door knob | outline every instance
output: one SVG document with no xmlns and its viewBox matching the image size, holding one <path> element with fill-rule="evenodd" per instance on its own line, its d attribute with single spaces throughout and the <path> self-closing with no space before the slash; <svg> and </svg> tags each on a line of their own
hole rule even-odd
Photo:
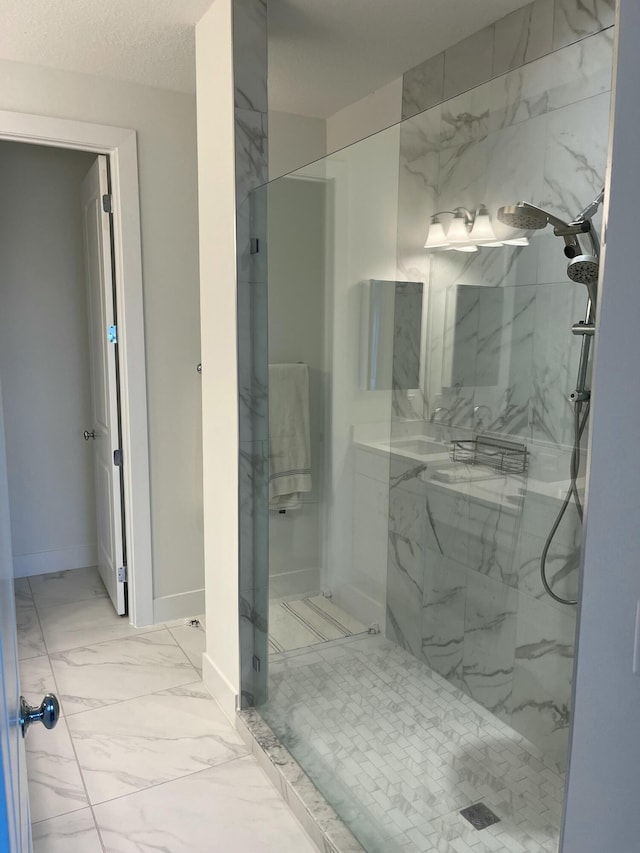
<svg viewBox="0 0 640 853">
<path fill-rule="evenodd" d="M 92 429 L 92 431 L 85 430 L 83 434 L 84 436 L 85 441 L 88 441 L 90 439 L 94 439 L 95 441 L 95 433 Z"/>
<path fill-rule="evenodd" d="M 40 706 L 30 706 L 22 695 L 20 698 L 20 722 L 23 738 L 25 737 L 29 726 L 35 722 L 42 722 L 46 729 L 53 729 L 56 725 L 58 721 L 60 713 L 59 703 L 57 697 L 53 694 L 46 694 L 44 697 Z"/>
</svg>

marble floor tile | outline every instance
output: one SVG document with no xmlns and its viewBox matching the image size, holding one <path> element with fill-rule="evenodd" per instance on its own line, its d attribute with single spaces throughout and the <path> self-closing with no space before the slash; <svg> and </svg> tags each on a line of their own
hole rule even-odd
<svg viewBox="0 0 640 853">
<path fill-rule="evenodd" d="M 89 804 L 65 720 L 61 718 L 54 729 L 49 730 L 39 725 L 31 727 L 25 739 L 31 820 L 36 822 L 78 810 Z"/>
<path fill-rule="evenodd" d="M 89 807 L 81 810 L 39 822 L 33 825 L 33 853 L 103 853 L 103 848 L 95 824 L 92 813 Z"/>
<path fill-rule="evenodd" d="M 197 679 L 197 672 L 166 628 L 149 633 L 110 641 L 54 654 L 50 658 L 64 712 L 68 715 L 130 699 L 149 693 L 190 683 Z"/>
<path fill-rule="evenodd" d="M 206 635 L 203 626 L 191 626 L 183 624 L 170 628 L 170 632 L 189 660 L 198 673 L 202 674 L 202 656 L 206 649 Z"/>
<path fill-rule="evenodd" d="M 56 686 L 48 655 L 44 655 L 27 659 L 19 662 L 20 691 L 31 704 L 39 704 L 45 693 L 56 693 Z"/>
<path fill-rule="evenodd" d="M 128 618 L 116 615 L 109 597 L 100 597 L 84 601 L 79 608 L 77 601 L 66 604 L 49 604 L 42 600 L 38 602 L 37 609 L 46 645 L 49 653 L 86 646 L 121 637 L 143 634 L 162 629 L 162 625 L 153 626 L 137 629 L 129 623 Z"/>
<path fill-rule="evenodd" d="M 28 578 L 14 578 L 14 592 L 17 607 L 21 604 L 30 604 L 33 600 Z"/>
<path fill-rule="evenodd" d="M 69 720 L 69 726 L 91 803 L 95 804 L 194 773 L 248 754 L 249 750 L 201 683 L 197 682 L 73 716 Z"/>
<path fill-rule="evenodd" d="M 316 655 L 298 655 L 296 668 L 271 668 L 269 702 L 258 710 L 263 718 L 366 849 L 380 853 L 403 850 L 449 853 L 499 851 L 556 850 L 561 814 L 555 813 L 541 826 L 535 815 L 528 814 L 526 793 L 542 797 L 545 790 L 556 803 L 562 804 L 562 777 L 540 750 L 486 709 L 394 644 L 377 636 L 322 645 Z M 457 809 L 486 798 L 500 818 L 517 827 L 517 844 L 509 831 L 493 846 L 458 818 Z M 518 800 L 510 795 L 517 790 L 524 793 Z M 537 847 L 540 838 L 547 847 Z M 327 655 L 337 649 L 341 655 Z"/>
<path fill-rule="evenodd" d="M 99 830 L 108 853 L 158 853 L 161 849 L 174 853 L 227 853 L 231 851 L 245 851 L 253 853 L 317 853 L 316 849 L 300 827 L 253 757 L 247 757 L 199 773 L 96 806 L 94 810 Z"/>
<path fill-rule="evenodd" d="M 38 575 L 29 578 L 29 584 L 36 604 L 43 603 L 47 605 L 58 604 L 66 604 L 76 601 L 83 601 L 95 598 L 104 598 L 108 594 L 100 577 L 97 567 L 88 567 Z"/>
<path fill-rule="evenodd" d="M 18 649 L 18 656 L 20 660 L 31 658 L 46 654 L 46 649 L 43 634 L 37 612 L 33 602 L 21 597 L 16 603 L 16 614 Z"/>
</svg>

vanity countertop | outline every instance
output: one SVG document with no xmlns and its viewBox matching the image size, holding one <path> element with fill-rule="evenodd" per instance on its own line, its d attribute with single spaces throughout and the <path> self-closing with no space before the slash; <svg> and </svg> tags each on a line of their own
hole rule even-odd
<svg viewBox="0 0 640 853">
<path fill-rule="evenodd" d="M 364 438 L 354 441 L 356 447 L 371 453 L 388 456 L 422 469 L 415 476 L 419 481 L 452 494 L 462 495 L 480 502 L 518 511 L 521 507 L 525 496 L 529 494 L 558 501 L 563 500 L 570 486 L 570 480 L 543 481 L 526 474 L 500 474 L 480 465 L 473 465 L 451 461 L 450 446 L 424 436 L 408 436 L 388 441 Z M 585 479 L 580 477 L 578 484 L 580 495 L 584 495 Z"/>
</svg>

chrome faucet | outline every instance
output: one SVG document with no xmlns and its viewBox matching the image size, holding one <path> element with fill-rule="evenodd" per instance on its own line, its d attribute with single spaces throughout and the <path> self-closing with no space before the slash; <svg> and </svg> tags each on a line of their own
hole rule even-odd
<svg viewBox="0 0 640 853">
<path fill-rule="evenodd" d="M 486 424 L 482 414 L 483 410 L 488 414 L 488 422 L 490 422 L 492 418 L 492 410 L 486 405 L 476 405 L 473 409 L 473 426 L 479 433 L 485 428 Z"/>
<path fill-rule="evenodd" d="M 440 427 L 436 440 L 441 442 L 443 439 L 443 428 L 446 422 L 451 427 L 451 420 L 452 416 L 449 408 L 442 406 L 437 406 L 429 418 L 429 424 L 438 424 Z M 442 416 L 442 413 L 446 413 L 447 419 Z"/>
</svg>

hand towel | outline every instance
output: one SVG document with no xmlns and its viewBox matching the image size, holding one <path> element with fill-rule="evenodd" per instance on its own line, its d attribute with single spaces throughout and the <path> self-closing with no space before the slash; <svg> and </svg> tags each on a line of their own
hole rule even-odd
<svg viewBox="0 0 640 853">
<path fill-rule="evenodd" d="M 310 492 L 312 487 L 311 479 L 309 393 L 309 373 L 307 364 L 275 364 L 269 366 L 270 471 L 269 482 L 269 508 L 275 510 L 293 509 L 301 506 L 301 493 Z"/>
</svg>

